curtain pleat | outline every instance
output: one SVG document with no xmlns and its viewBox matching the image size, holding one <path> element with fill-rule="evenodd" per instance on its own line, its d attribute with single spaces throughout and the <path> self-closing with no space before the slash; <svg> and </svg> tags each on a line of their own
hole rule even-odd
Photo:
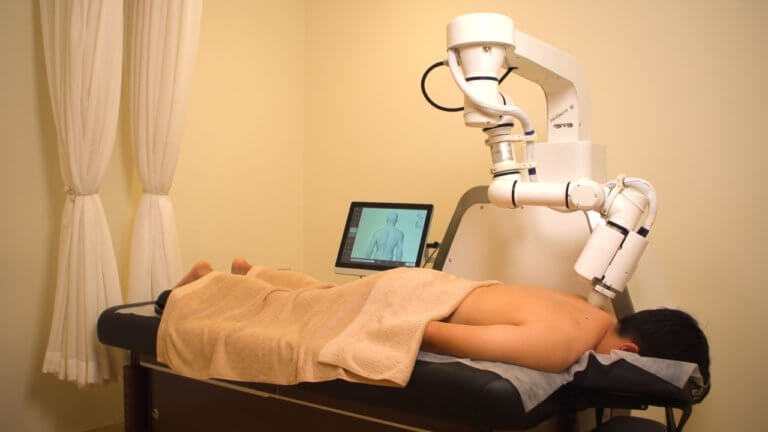
<svg viewBox="0 0 768 432">
<path fill-rule="evenodd" d="M 129 284 L 129 302 L 153 299 L 162 291 L 173 286 L 181 275 L 181 261 L 172 203 L 168 195 L 172 182 L 180 147 L 186 113 L 188 92 L 196 56 L 202 6 L 202 0 L 159 1 L 155 0 L 135 0 L 130 3 L 129 22 L 130 45 L 128 86 L 133 148 L 143 192 L 136 215 L 132 238 Z"/>
<path fill-rule="evenodd" d="M 97 341 L 96 322 L 101 311 L 122 301 L 113 244 L 98 191 L 112 153 L 119 109 L 122 57 L 123 2 L 118 0 L 41 0 L 40 4 L 45 63 L 54 120 L 56 124 L 59 160 L 67 198 L 62 212 L 54 308 L 48 343 L 43 363 L 43 372 L 56 374 L 62 379 L 74 381 L 81 385 L 100 383 L 112 375 L 105 348 Z"/>
</svg>

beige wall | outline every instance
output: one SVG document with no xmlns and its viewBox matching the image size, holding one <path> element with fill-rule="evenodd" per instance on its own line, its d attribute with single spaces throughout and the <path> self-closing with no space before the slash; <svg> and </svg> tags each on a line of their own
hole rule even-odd
<svg viewBox="0 0 768 432">
<path fill-rule="evenodd" d="M 480 132 L 463 127 L 460 115 L 438 112 L 422 101 L 417 84 L 425 66 L 444 57 L 444 26 L 454 15 L 476 11 L 499 11 L 512 17 L 520 29 L 574 55 L 584 66 L 592 92 L 595 141 L 608 147 L 608 174 L 624 172 L 651 178 L 660 193 L 661 207 L 651 255 L 642 266 L 654 269 L 655 290 L 635 294 L 640 306 L 675 305 L 697 315 L 711 338 L 714 388 L 706 402 L 695 408 L 691 431 L 756 430 L 764 423 L 758 411 L 768 385 L 762 366 L 766 275 L 760 272 L 768 232 L 761 224 L 766 205 L 760 168 L 768 158 L 761 138 L 768 67 L 765 55 L 767 4 L 759 1 L 411 1 L 277 1 L 218 0 L 205 2 L 199 54 L 184 142 L 171 195 L 175 203 L 184 265 L 205 257 L 221 269 L 236 253 L 268 265 L 301 269 L 323 279 L 346 280 L 330 271 L 349 200 L 433 202 L 437 207 L 431 238 L 441 238 L 458 197 L 469 187 L 488 182 L 489 159 Z M 82 391 L 39 372 L 52 310 L 56 248 L 63 197 L 42 59 L 37 2 L 11 0 L 0 2 L 0 179 L 4 185 L 0 269 L 6 276 L 0 294 L 0 340 L 4 348 L 0 369 L 0 430 L 83 430 L 121 418 L 119 386 Z M 139 190 L 123 115 L 111 165 L 101 191 L 125 287 L 131 223 Z M 541 91 L 520 80 L 509 80 L 504 89 L 533 114 L 538 130 L 545 129 Z M 449 104 L 461 103 L 446 71 L 440 69 L 429 83 L 434 94 Z"/>
<path fill-rule="evenodd" d="M 241 255 L 253 261 L 276 267 L 297 269 L 302 267 L 303 247 L 304 79 L 304 2 L 300 0 L 230 0 L 204 2 L 198 63 L 194 78 L 186 129 L 171 197 L 175 203 L 184 267 L 201 258 L 209 259 L 217 268 L 226 268 L 234 256 Z"/>
<path fill-rule="evenodd" d="M 766 305 L 765 247 L 768 231 L 764 226 L 766 180 L 759 176 L 768 157 L 764 136 L 768 67 L 765 50 L 768 3 L 760 1 L 394 1 L 307 1 L 305 224 L 305 268 L 316 276 L 345 280 L 330 271 L 348 201 L 355 199 L 434 202 L 437 209 L 432 237 L 441 238 L 459 194 L 475 184 L 487 183 L 490 164 L 482 133 L 464 128 L 460 115 L 437 112 L 422 100 L 417 86 L 424 67 L 444 57 L 444 25 L 457 14 L 478 11 L 499 11 L 513 18 L 519 29 L 574 55 L 585 68 L 592 94 L 593 140 L 607 147 L 609 176 L 624 172 L 648 178 L 656 184 L 661 202 L 657 228 L 652 234 L 653 251 L 642 265 L 655 271 L 645 279 L 657 282 L 650 293 L 635 293 L 640 307 L 670 305 L 686 309 L 699 318 L 711 341 L 713 389 L 708 399 L 695 409 L 689 429 L 694 431 L 757 430 L 766 422 L 759 409 L 768 397 L 768 379 L 763 367 Z M 537 130 L 543 130 L 540 94 L 510 85 L 509 92 L 522 107 L 536 111 Z M 446 71 L 439 72 L 430 81 L 445 101 L 456 102 Z"/>
</svg>

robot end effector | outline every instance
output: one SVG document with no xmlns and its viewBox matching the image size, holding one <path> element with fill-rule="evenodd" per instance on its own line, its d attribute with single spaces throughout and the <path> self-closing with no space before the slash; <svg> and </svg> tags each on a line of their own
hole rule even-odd
<svg viewBox="0 0 768 432">
<path fill-rule="evenodd" d="M 605 298 L 613 299 L 616 295 L 624 290 L 648 244 L 647 236 L 655 218 L 656 210 L 656 197 L 652 186 L 645 180 L 621 176 L 607 186 L 611 188 L 601 211 L 605 223 L 594 228 L 574 267 L 575 271 L 582 277 L 591 281 L 594 289 L 589 297 L 590 303 L 599 304 Z M 634 230 L 645 213 L 645 220 L 640 228 Z"/>
</svg>

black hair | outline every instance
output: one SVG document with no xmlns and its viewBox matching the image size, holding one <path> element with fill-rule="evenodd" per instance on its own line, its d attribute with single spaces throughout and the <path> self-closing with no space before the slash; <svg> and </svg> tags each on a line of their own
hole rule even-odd
<svg viewBox="0 0 768 432">
<path fill-rule="evenodd" d="M 709 346 L 706 337 L 695 319 L 690 315 L 682 311 L 673 309 L 655 309 L 641 311 L 627 316 L 619 320 L 617 330 L 619 336 L 631 339 L 638 347 L 640 355 L 688 362 L 697 364 L 706 384 L 710 383 L 709 367 L 710 363 L 709 354 Z"/>
</svg>

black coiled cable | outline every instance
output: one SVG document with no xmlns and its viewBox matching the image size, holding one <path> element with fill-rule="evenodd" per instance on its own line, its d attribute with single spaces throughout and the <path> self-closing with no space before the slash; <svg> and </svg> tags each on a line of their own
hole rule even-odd
<svg viewBox="0 0 768 432">
<path fill-rule="evenodd" d="M 428 76 L 432 71 L 438 67 L 442 66 L 446 66 L 445 61 L 439 61 L 430 66 L 423 74 L 421 78 L 421 91 L 424 97 L 430 105 L 442 111 L 451 112 L 455 112 L 462 111 L 465 107 L 445 107 L 435 102 L 428 94 L 426 88 L 426 80 Z M 499 80 L 500 85 L 504 80 L 516 67 L 509 67 L 501 77 Z"/>
</svg>

